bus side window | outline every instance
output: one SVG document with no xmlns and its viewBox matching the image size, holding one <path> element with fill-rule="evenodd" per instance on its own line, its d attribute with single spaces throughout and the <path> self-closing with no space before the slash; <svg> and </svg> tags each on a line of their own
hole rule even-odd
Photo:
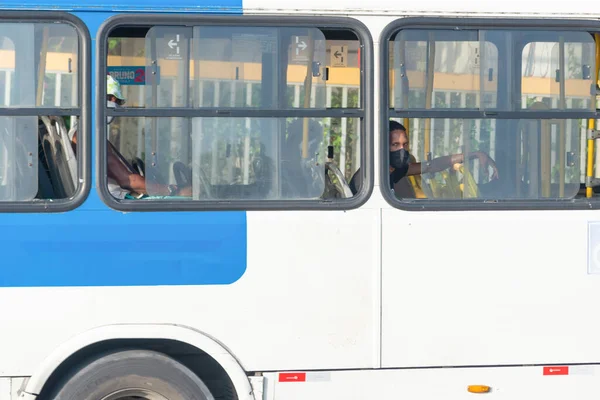
<svg viewBox="0 0 600 400">
<path fill-rule="evenodd" d="M 0 20 L 0 58 L 5 67 L 0 73 L 0 203 L 21 203 L 25 207 L 43 207 L 51 211 L 56 203 L 48 203 L 48 200 L 72 202 L 81 191 L 83 184 L 69 133 L 74 131 L 77 119 L 81 112 L 79 108 L 79 56 L 80 38 L 72 24 L 55 21 L 50 22 L 4 21 Z M 29 115 L 19 116 L 1 115 L 9 108 L 27 108 Z M 72 114 L 65 114 L 65 110 L 71 110 Z"/>
<path fill-rule="evenodd" d="M 365 130 L 360 51 L 361 43 L 355 33 L 348 30 L 322 30 L 316 27 L 208 26 L 179 27 L 170 25 L 158 25 L 150 28 L 130 27 L 118 29 L 119 37 L 110 36 L 107 57 L 107 73 L 118 85 L 118 98 L 125 101 L 120 107 L 133 107 L 148 111 L 161 110 L 161 116 L 126 117 L 115 115 L 106 131 L 108 140 L 134 168 L 130 179 L 123 179 L 112 198 L 119 201 L 152 202 L 168 201 L 197 202 L 226 201 L 232 204 L 265 200 L 281 202 L 290 201 L 318 202 L 322 200 L 344 201 L 355 196 L 350 189 L 349 181 L 359 168 L 363 152 L 361 145 Z M 302 116 L 301 111 L 320 111 L 322 116 Z M 183 109 L 178 116 L 168 116 L 171 108 Z M 138 56 L 144 59 L 143 75 L 136 73 L 141 68 Z M 341 109 L 351 110 L 346 117 L 335 111 Z M 134 180 L 142 183 L 134 188 L 129 182 Z M 108 179 L 112 175 L 109 154 Z"/>
<path fill-rule="evenodd" d="M 595 82 L 590 73 L 594 67 L 594 36 L 582 31 L 562 31 L 506 29 L 467 29 L 461 30 L 408 28 L 398 31 L 390 41 L 390 75 L 396 78 L 389 85 L 391 106 L 389 115 L 391 119 L 406 126 L 406 134 L 410 139 L 410 153 L 415 159 L 408 175 L 402 180 L 417 193 L 422 190 L 423 196 L 400 194 L 399 199 L 418 198 L 422 204 L 432 201 L 459 200 L 485 200 L 487 205 L 498 201 L 569 200 L 583 197 L 590 177 L 586 177 L 586 152 L 588 118 L 594 118 Z"/>
</svg>

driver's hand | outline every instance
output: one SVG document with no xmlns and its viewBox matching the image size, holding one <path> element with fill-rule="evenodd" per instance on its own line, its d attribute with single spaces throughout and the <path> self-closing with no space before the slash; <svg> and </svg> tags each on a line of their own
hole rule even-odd
<svg viewBox="0 0 600 400">
<path fill-rule="evenodd" d="M 179 196 L 187 197 L 191 197 L 192 195 L 192 188 L 191 186 L 187 186 L 180 189 L 178 193 Z"/>
</svg>

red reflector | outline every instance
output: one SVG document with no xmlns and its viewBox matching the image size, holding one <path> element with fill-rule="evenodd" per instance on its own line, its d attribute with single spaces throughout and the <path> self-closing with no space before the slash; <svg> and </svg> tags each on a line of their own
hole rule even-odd
<svg viewBox="0 0 600 400">
<path fill-rule="evenodd" d="M 569 370 L 569 366 L 552 366 L 550 367 L 544 367 L 543 370 L 543 375 L 568 375 Z"/>
<path fill-rule="evenodd" d="M 306 380 L 306 373 L 280 373 L 279 376 L 279 382 L 305 382 Z"/>
</svg>

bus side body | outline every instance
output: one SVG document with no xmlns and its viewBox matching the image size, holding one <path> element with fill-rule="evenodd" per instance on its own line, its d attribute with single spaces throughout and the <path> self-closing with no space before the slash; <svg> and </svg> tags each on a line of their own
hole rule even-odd
<svg viewBox="0 0 600 400">
<path fill-rule="evenodd" d="M 5 256 L 0 268 L 0 399 L 36 398 L 24 377 L 35 377 L 51 360 L 70 356 L 60 353 L 81 336 L 97 329 L 130 325 L 178 326 L 218 341 L 246 372 L 254 392 L 232 394 L 230 398 L 272 399 L 469 398 L 479 388 L 495 398 L 591 398 L 599 394 L 600 350 L 592 336 L 600 327 L 594 311 L 598 302 L 597 222 L 593 196 L 587 209 L 566 203 L 585 202 L 588 120 L 584 104 L 590 79 L 580 68 L 562 90 L 555 78 L 559 50 L 506 53 L 489 36 L 460 53 L 459 39 L 436 39 L 435 77 L 429 106 L 409 114 L 413 99 L 427 103 L 427 55 L 433 54 L 428 39 L 414 39 L 414 70 L 407 73 L 413 91 L 400 106 L 396 49 L 405 49 L 402 36 L 383 37 L 387 25 L 404 16 L 484 18 L 506 11 L 497 5 L 466 2 L 459 9 L 437 1 L 416 5 L 379 0 L 365 9 L 350 9 L 340 2 L 306 2 L 295 12 L 267 0 L 246 0 L 193 8 L 192 1 L 166 7 L 150 3 L 144 8 L 126 0 L 115 6 L 59 4 L 60 9 L 74 15 L 89 32 L 89 60 L 81 60 L 84 39 L 75 29 L 44 41 L 44 29 L 0 30 L 0 109 L 0 128 L 6 128 L 5 149 L 11 129 L 31 132 L 32 117 L 46 136 L 56 125 L 41 111 L 26 116 L 10 115 L 10 107 L 72 109 L 76 117 L 88 116 L 87 137 L 73 155 L 76 163 L 48 164 L 68 143 L 25 141 L 23 154 L 39 152 L 47 155 L 34 162 L 36 180 L 45 173 L 54 184 L 75 164 L 80 178 L 64 195 L 73 209 L 5 212 L 0 217 L 0 250 Z M 385 159 L 388 153 L 387 132 L 390 117 L 408 125 L 412 154 L 420 160 L 464 149 L 471 131 L 454 129 L 450 119 L 473 119 L 473 134 L 496 159 L 500 175 L 510 167 L 511 177 L 540 174 L 535 194 L 528 179 L 518 207 L 500 209 L 467 203 L 464 183 L 454 205 L 391 201 Z M 326 27 L 328 17 L 347 17 L 359 21 L 371 35 L 353 40 L 325 32 L 321 41 L 313 38 L 320 72 L 328 68 L 328 81 L 314 74 L 306 85 L 306 60 L 289 51 L 286 76 L 277 78 L 279 64 L 238 48 L 238 59 L 216 46 L 214 51 L 181 50 L 201 68 L 185 70 L 169 44 L 176 20 L 155 21 L 173 14 L 271 18 L 285 27 L 284 17 L 303 15 Z M 285 207 L 285 201 L 298 200 L 303 194 L 245 198 L 241 186 L 259 183 L 259 162 L 248 157 L 263 148 L 276 163 L 285 144 L 271 138 L 289 128 L 287 118 L 311 118 L 320 124 L 326 139 L 315 153 L 324 158 L 330 145 L 347 184 L 360 167 L 367 186 L 353 196 L 359 206 Z M 172 165 L 161 171 L 161 154 L 186 157 L 190 168 L 203 168 L 222 206 L 193 211 L 185 206 L 142 211 L 116 210 L 107 205 L 106 168 L 99 167 L 106 137 L 129 160 L 144 160 L 147 182 L 153 172 L 170 175 Z M 508 54 L 531 54 L 534 68 L 551 68 L 542 76 L 522 72 L 521 87 L 535 87 L 523 99 L 548 103 L 547 115 L 534 120 L 543 132 L 542 120 L 563 119 L 553 114 L 563 98 L 573 114 L 564 127 L 566 148 L 560 147 L 561 122 L 548 127 L 549 140 L 530 141 L 520 115 L 498 119 L 484 134 L 484 117 L 459 114 L 467 105 L 486 87 L 498 103 L 517 101 L 501 88 Z M 214 108 L 263 108 L 274 78 L 285 80 L 290 107 L 315 113 L 270 116 L 249 113 L 234 117 L 188 116 L 171 109 Z M 98 113 L 99 64 L 121 80 L 128 108 L 166 109 L 165 114 L 125 114 L 106 126 L 107 110 Z M 486 39 L 499 50 L 486 59 L 498 86 L 485 86 L 480 75 L 453 71 L 470 49 L 484 49 Z M 107 55 L 97 53 L 103 26 L 112 16 L 126 14 L 142 20 L 151 13 L 159 38 L 137 28 L 115 31 L 105 45 Z M 560 20 L 567 14 L 591 22 L 600 14 L 591 3 L 546 6 L 545 16 Z M 18 49 L 46 56 L 45 85 L 39 85 L 38 68 L 19 69 L 28 62 Z M 595 68 L 594 58 L 581 55 L 594 43 L 567 46 L 565 59 Z M 504 20 L 525 17 L 544 25 L 530 4 L 513 3 Z M 0 9 L 41 14 L 58 8 L 39 0 L 28 5 L 6 4 Z M 563 149 L 574 157 L 572 173 L 544 172 L 543 165 L 559 166 Z M 24 186 L 15 192 L 0 192 L 18 203 L 50 200 L 28 199 Z M 259 39 L 244 37 L 247 49 L 273 44 L 265 33 Z M 458 115 L 426 114 L 445 100 Z M 147 65 L 158 59 L 160 79 L 150 82 Z M 230 200 L 251 200 L 253 207 L 226 209 Z M 382 46 L 389 46 L 389 70 L 382 70 Z M 136 83 L 136 67 L 145 66 L 145 84 Z M 194 38 L 209 36 L 202 28 L 185 30 Z M 323 200 L 308 189 L 304 199 L 316 204 Z M 336 108 L 364 114 L 318 114 Z M 278 206 L 253 206 L 263 199 L 279 201 Z M 433 20 L 409 28 L 432 30 Z M 346 46 L 347 63 L 334 56 Z M 342 193 L 321 203 L 335 205 Z M 484 172 L 471 170 L 479 185 Z M 27 157 L 4 164 L 14 168 Z M 24 85 L 17 96 L 11 86 Z M 289 147 L 302 154 L 302 144 Z M 181 104 L 180 92 L 190 98 Z M 81 77 L 88 70 L 89 83 Z"/>
</svg>

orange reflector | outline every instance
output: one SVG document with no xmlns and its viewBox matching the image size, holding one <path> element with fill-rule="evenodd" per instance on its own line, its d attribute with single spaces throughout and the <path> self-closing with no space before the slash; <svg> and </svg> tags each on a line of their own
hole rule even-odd
<svg viewBox="0 0 600 400">
<path fill-rule="evenodd" d="M 487 393 L 492 389 L 488 386 L 484 385 L 469 385 L 468 387 L 468 391 L 472 393 Z"/>
</svg>

